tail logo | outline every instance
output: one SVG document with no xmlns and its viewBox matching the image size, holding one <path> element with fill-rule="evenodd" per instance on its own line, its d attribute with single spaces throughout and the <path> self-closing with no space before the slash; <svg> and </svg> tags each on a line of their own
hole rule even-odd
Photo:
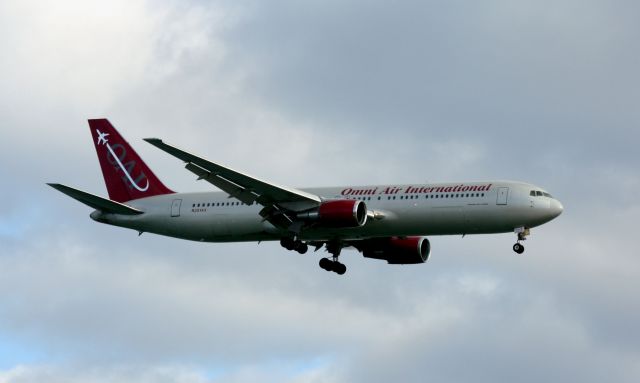
<svg viewBox="0 0 640 383">
<path fill-rule="evenodd" d="M 126 150 L 124 146 L 117 144 L 113 147 L 120 147 L 123 149 L 120 156 L 117 155 L 112 147 L 108 142 L 107 136 L 109 136 L 109 133 L 103 133 L 96 129 L 98 136 L 97 145 L 105 145 L 114 160 L 113 162 L 109 157 L 107 157 L 112 164 L 117 164 L 120 169 L 124 174 L 126 178 L 130 185 L 139 191 L 144 192 L 148 190 L 149 186 L 149 182 L 143 172 L 137 179 L 138 181 L 142 179 L 146 180 L 146 185 L 144 187 L 140 187 L 134 180 L 125 166 L 122 162 L 126 155 Z M 130 161 L 132 162 L 126 164 L 129 165 L 129 169 L 132 169 L 136 166 L 135 161 Z"/>
</svg>

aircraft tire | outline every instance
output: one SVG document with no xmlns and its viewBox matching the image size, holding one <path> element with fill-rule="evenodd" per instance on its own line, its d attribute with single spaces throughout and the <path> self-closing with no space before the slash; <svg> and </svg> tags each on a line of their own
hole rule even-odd
<svg viewBox="0 0 640 383">
<path fill-rule="evenodd" d="M 513 245 L 513 250 L 518 254 L 522 254 L 524 251 L 524 246 L 519 243 L 517 243 Z"/>
<path fill-rule="evenodd" d="M 308 245 L 305 243 L 300 242 L 296 247 L 296 251 L 301 254 L 305 254 L 308 250 Z"/>
<path fill-rule="evenodd" d="M 293 250 L 295 247 L 295 243 L 292 239 L 288 238 L 282 238 L 280 241 L 281 246 L 288 250 Z"/>
<path fill-rule="evenodd" d="M 332 271 L 333 269 L 333 262 L 327 258 L 321 258 L 319 262 L 319 266 L 323 269 L 327 271 Z"/>
<path fill-rule="evenodd" d="M 335 262 L 333 266 L 333 271 L 340 275 L 342 275 L 346 273 L 346 266 L 343 264 L 339 262 Z"/>
</svg>

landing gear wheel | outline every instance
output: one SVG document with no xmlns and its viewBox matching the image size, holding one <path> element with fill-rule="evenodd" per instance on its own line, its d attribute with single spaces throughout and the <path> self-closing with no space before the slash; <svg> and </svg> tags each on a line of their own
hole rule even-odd
<svg viewBox="0 0 640 383">
<path fill-rule="evenodd" d="M 285 238 L 281 238 L 280 242 L 281 246 L 288 250 L 294 250 L 301 254 L 305 254 L 308 250 L 308 245 L 305 243 L 299 240 L 297 240 L 293 238 L 287 237 L 283 237 Z"/>
<path fill-rule="evenodd" d="M 332 258 L 324 258 L 319 261 L 319 266 L 323 269 L 328 271 L 332 271 L 340 275 L 346 274 L 346 266 L 338 261 L 339 256 L 343 245 L 340 241 L 334 240 L 326 243 L 326 247 L 327 251 L 331 254 Z"/>
<path fill-rule="evenodd" d="M 513 251 L 517 253 L 517 254 L 521 254 L 525 251 L 524 246 L 519 243 L 517 243 L 513 245 Z"/>
<path fill-rule="evenodd" d="M 293 239 L 285 237 L 286 238 L 282 238 L 280 241 L 281 246 L 288 250 L 293 250 L 295 247 L 295 242 Z"/>
<path fill-rule="evenodd" d="M 530 235 L 530 229 L 526 227 L 518 227 L 514 229 L 514 230 L 517 235 L 517 241 L 513 246 L 513 251 L 517 253 L 518 254 L 522 254 L 525 250 L 524 246 L 519 242 L 524 241 L 528 238 L 525 238 Z"/>
<path fill-rule="evenodd" d="M 319 262 L 319 266 L 323 269 L 327 271 L 332 271 L 340 275 L 342 275 L 346 273 L 346 266 L 343 264 L 337 261 L 333 261 L 327 258 L 322 258 Z"/>
<path fill-rule="evenodd" d="M 319 266 L 323 269 L 327 271 L 332 271 L 333 267 L 333 262 L 327 258 L 321 258 L 319 262 Z"/>
<path fill-rule="evenodd" d="M 305 254 L 308 250 L 308 246 L 306 243 L 300 242 L 297 245 L 295 250 L 299 253 L 301 254 Z"/>
</svg>

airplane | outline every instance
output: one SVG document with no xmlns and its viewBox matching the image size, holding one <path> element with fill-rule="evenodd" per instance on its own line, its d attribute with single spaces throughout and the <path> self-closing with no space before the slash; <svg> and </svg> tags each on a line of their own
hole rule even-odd
<svg viewBox="0 0 640 383">
<path fill-rule="evenodd" d="M 109 199 L 57 183 L 48 185 L 94 209 L 90 216 L 94 221 L 149 233 L 202 242 L 280 241 L 282 247 L 305 255 L 311 245 L 316 251 L 324 247 L 329 256 L 321 258 L 319 265 L 322 269 L 343 275 L 347 267 L 338 260 L 343 248 L 355 248 L 365 257 L 386 261 L 390 264 L 418 264 L 427 262 L 431 252 L 431 245 L 427 236 L 484 234 L 514 232 L 518 238 L 512 249 L 520 255 L 525 251 L 522 242 L 530 233 L 530 229 L 551 221 L 563 212 L 563 205 L 544 189 L 528 183 L 509 181 L 460 182 L 399 185 L 395 184 L 312 188 L 291 188 L 257 178 L 210 161 L 168 144 L 157 138 L 149 138 L 145 141 L 184 162 L 185 168 L 221 191 L 186 193 L 177 193 L 165 186 L 107 119 L 88 119 L 89 125 L 108 193 Z"/>
</svg>

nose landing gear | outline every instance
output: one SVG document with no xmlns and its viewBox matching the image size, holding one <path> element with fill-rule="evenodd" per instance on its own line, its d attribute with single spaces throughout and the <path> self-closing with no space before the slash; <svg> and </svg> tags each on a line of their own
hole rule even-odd
<svg viewBox="0 0 640 383">
<path fill-rule="evenodd" d="M 525 249 L 523 245 L 519 242 L 526 240 L 526 236 L 530 235 L 530 228 L 520 227 L 513 230 L 516 232 L 517 236 L 517 241 L 513 246 L 513 251 L 517 253 L 517 254 L 521 254 L 523 253 Z"/>
</svg>

